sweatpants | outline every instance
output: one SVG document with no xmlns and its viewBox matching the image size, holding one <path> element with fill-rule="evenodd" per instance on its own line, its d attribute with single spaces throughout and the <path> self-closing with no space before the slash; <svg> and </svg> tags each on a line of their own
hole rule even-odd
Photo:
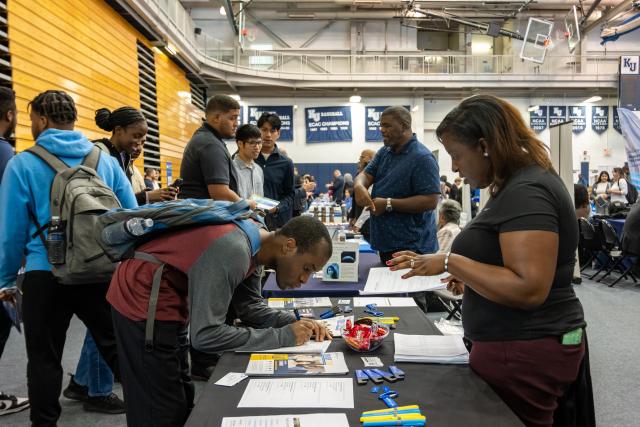
<svg viewBox="0 0 640 427">
<path fill-rule="evenodd" d="M 542 339 L 486 342 L 474 341 L 470 355 L 470 367 L 488 383 L 523 422 L 527 427 L 549 427 L 553 425 L 553 416 L 558 404 L 558 399 L 563 396 L 568 387 L 576 380 L 585 351 L 585 341 L 578 345 L 562 345 L 559 337 L 547 337 Z"/>
<path fill-rule="evenodd" d="M 194 386 L 190 378 L 188 361 L 189 345 L 187 325 L 177 321 L 155 321 L 154 330 L 153 349 L 145 349 L 145 321 L 133 321 L 112 308 L 113 323 L 118 347 L 127 422 L 129 427 L 171 427 L 182 426 L 186 421 L 193 407 L 194 395 Z"/>
<path fill-rule="evenodd" d="M 23 286 L 23 318 L 28 362 L 27 371 L 28 393 L 31 407 L 30 418 L 33 426 L 55 426 L 60 415 L 61 409 L 58 399 L 61 391 L 63 372 L 61 361 L 68 327 L 71 319 L 74 314 L 84 323 L 93 337 L 102 356 L 113 372 L 119 378 L 115 339 L 111 320 L 110 307 L 105 298 L 108 284 L 61 285 L 49 271 L 30 271 L 25 274 Z"/>
</svg>

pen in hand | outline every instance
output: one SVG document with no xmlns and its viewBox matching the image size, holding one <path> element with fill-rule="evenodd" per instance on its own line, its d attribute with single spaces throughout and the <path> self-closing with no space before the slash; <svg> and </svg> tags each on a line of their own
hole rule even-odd
<svg viewBox="0 0 640 427">
<path fill-rule="evenodd" d="M 293 310 L 297 321 L 300 321 L 301 319 L 299 312 L 297 309 L 295 309 Z"/>
</svg>

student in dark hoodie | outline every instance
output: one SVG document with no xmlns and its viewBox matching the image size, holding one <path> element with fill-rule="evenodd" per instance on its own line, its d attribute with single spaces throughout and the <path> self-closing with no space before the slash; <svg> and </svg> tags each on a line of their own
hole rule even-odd
<svg viewBox="0 0 640 427">
<path fill-rule="evenodd" d="M 148 130 L 146 119 L 139 110 L 128 106 L 111 111 L 103 107 L 95 112 L 95 121 L 98 127 L 113 134 L 110 138 L 105 138 L 94 141 L 97 145 L 103 145 L 116 160 L 125 173 L 131 183 L 134 165 L 131 155 L 137 147 L 144 143 Z M 136 199 L 139 205 L 175 199 L 177 193 L 175 188 L 169 187 L 156 190 L 136 192 Z"/>
<path fill-rule="evenodd" d="M 31 153 L 25 152 L 14 157 L 7 166 L 0 191 L 0 289 L 14 284 L 23 258 L 26 258 L 26 272 L 23 285 L 23 318 L 28 361 L 27 368 L 28 389 L 31 406 L 30 418 L 33 426 L 55 426 L 62 410 L 58 401 L 62 385 L 62 369 L 61 362 L 66 333 L 71 318 L 75 313 L 88 328 L 105 360 L 117 376 L 119 375 L 114 334 L 109 307 L 105 297 L 109 283 L 69 286 L 60 284 L 53 276 L 45 248 L 39 236 L 33 237 L 37 227 L 29 215 L 35 216 L 38 222 L 44 224 L 50 221 L 50 189 L 55 173 L 48 165 Z M 95 146 L 81 133 L 73 130 L 78 114 L 73 100 L 66 92 L 50 90 L 37 95 L 29 105 L 32 134 L 37 144 L 71 167 L 79 165 Z M 130 184 L 115 160 L 105 153 L 101 153 L 97 173 L 114 192 L 125 209 L 137 206 Z"/>
</svg>

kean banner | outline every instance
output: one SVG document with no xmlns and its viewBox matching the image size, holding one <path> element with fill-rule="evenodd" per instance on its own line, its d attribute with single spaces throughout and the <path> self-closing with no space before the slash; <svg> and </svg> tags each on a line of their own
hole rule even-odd
<svg viewBox="0 0 640 427">
<path fill-rule="evenodd" d="M 613 106 L 613 127 L 618 133 L 622 133 L 619 116 L 618 113 L 618 108 L 617 106 Z"/>
<path fill-rule="evenodd" d="M 569 109 L 569 119 L 573 121 L 572 126 L 572 132 L 576 134 L 583 132 L 586 128 L 586 106 L 570 106 Z"/>
<path fill-rule="evenodd" d="M 278 115 L 282 123 L 280 133 L 279 141 L 289 142 L 293 141 L 293 106 L 249 106 L 249 114 L 248 123 L 256 125 L 261 115 L 266 112 Z"/>
<path fill-rule="evenodd" d="M 592 106 L 591 121 L 592 128 L 596 133 L 601 134 L 607 131 L 609 124 L 609 106 Z"/>
<path fill-rule="evenodd" d="M 621 109 L 616 112 L 618 112 L 621 125 L 622 134 L 625 140 L 625 145 L 630 173 L 631 182 L 632 182 L 636 189 L 640 189 L 640 121 L 634 112 L 626 109 Z"/>
<path fill-rule="evenodd" d="M 325 107 L 305 108 L 306 126 L 306 139 L 307 143 L 337 142 L 352 142 L 352 132 L 351 109 L 349 106 L 340 106 L 338 107 Z"/>
<path fill-rule="evenodd" d="M 550 127 L 560 123 L 567 122 L 567 106 L 549 106 L 549 125 Z"/>
<path fill-rule="evenodd" d="M 380 131 L 380 119 L 382 112 L 389 106 L 376 106 L 370 107 L 368 105 L 365 109 L 366 114 L 365 117 L 365 142 L 382 142 L 383 140 L 382 135 Z M 410 111 L 410 106 L 402 106 L 409 111 Z"/>
<path fill-rule="evenodd" d="M 542 132 L 547 128 L 548 120 L 547 114 L 548 110 L 548 106 L 539 106 L 538 109 L 530 112 L 530 125 L 531 129 L 538 133 Z"/>
</svg>

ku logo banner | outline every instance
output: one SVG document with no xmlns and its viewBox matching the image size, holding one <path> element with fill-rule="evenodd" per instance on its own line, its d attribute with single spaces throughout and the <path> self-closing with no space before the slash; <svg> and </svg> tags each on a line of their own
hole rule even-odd
<svg viewBox="0 0 640 427">
<path fill-rule="evenodd" d="M 335 142 L 352 142 L 352 136 L 351 106 L 341 107 L 318 107 L 305 109 L 306 125 L 306 139 L 307 143 Z"/>
<path fill-rule="evenodd" d="M 592 106 L 592 119 L 591 124 L 592 128 L 596 133 L 601 134 L 607 131 L 609 124 L 609 106 Z"/>
<path fill-rule="evenodd" d="M 530 112 L 530 125 L 531 129 L 538 133 L 544 131 L 547 127 L 548 120 L 547 113 L 547 106 L 539 106 L 538 109 Z"/>
</svg>

